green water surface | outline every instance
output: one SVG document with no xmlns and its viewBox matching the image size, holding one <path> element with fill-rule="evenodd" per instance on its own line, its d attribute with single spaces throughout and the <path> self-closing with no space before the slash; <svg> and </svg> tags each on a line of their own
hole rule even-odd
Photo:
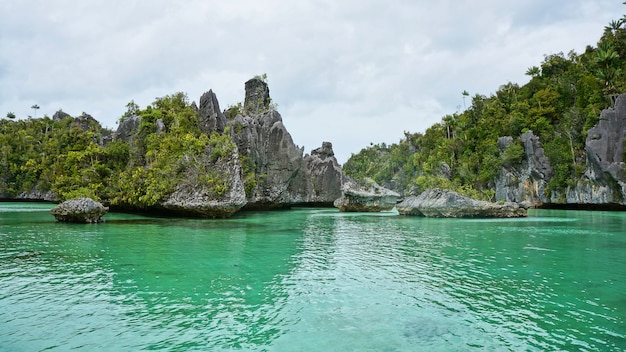
<svg viewBox="0 0 626 352">
<path fill-rule="evenodd" d="M 302 209 L 287 211 L 242 213 L 226 220 L 156 218 L 110 213 L 105 223 L 85 225 L 56 223 L 48 211 L 53 205 L 33 203 L 0 203 L 0 351 L 134 351 L 151 350 L 184 351 L 517 351 L 622 351 L 626 349 L 626 212 L 599 212 L 534 210 L 525 219 L 489 220 L 432 219 L 399 217 L 394 213 L 368 214 L 345 214 L 333 209 Z"/>
</svg>

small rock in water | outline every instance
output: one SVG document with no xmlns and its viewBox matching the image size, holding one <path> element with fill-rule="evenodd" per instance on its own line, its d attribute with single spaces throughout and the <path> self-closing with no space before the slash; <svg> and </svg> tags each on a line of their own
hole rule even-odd
<svg viewBox="0 0 626 352">
<path fill-rule="evenodd" d="M 89 223 L 103 222 L 102 216 L 108 212 L 109 208 L 102 205 L 101 203 L 97 202 L 90 198 L 78 198 L 65 201 L 50 211 L 57 221 L 62 222 Z"/>
</svg>

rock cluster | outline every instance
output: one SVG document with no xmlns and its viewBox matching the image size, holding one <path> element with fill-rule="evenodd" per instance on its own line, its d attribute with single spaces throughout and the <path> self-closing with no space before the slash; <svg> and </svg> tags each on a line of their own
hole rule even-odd
<svg viewBox="0 0 626 352">
<path fill-rule="evenodd" d="M 344 176 L 344 182 L 342 189 L 341 197 L 334 201 L 334 206 L 342 212 L 370 212 L 391 211 L 395 206 L 401 195 L 395 192 L 380 186 L 373 179 L 366 179 L 361 184 L 349 178 Z"/>
<path fill-rule="evenodd" d="M 97 223 L 103 221 L 102 217 L 108 212 L 109 208 L 102 205 L 101 203 L 97 202 L 90 198 L 78 198 L 66 201 L 58 205 L 50 211 L 57 221 L 62 222 L 89 223 Z"/>
<path fill-rule="evenodd" d="M 506 218 L 523 217 L 527 216 L 527 210 L 516 203 L 511 202 L 501 203 L 495 203 L 484 201 L 475 200 L 461 195 L 455 192 L 437 189 L 429 189 L 416 196 L 410 196 L 406 198 L 396 206 L 398 211 L 402 215 L 407 215 L 440 218 Z"/>
</svg>

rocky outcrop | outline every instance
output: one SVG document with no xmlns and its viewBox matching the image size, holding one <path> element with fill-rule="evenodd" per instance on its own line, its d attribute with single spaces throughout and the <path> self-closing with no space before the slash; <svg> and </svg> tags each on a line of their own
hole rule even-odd
<svg viewBox="0 0 626 352">
<path fill-rule="evenodd" d="M 341 168 L 336 160 L 331 142 L 323 142 L 321 147 L 313 150 L 310 155 L 305 155 L 302 162 L 302 174 L 293 183 L 294 190 L 299 190 L 301 201 L 302 203 L 319 204 L 328 204 L 341 197 L 341 186 L 343 175 Z"/>
<path fill-rule="evenodd" d="M 411 196 L 406 198 L 396 206 L 398 211 L 401 215 L 405 215 L 440 218 L 506 218 L 523 217 L 527 216 L 527 210 L 516 203 L 512 202 L 495 203 L 475 200 L 461 195 L 455 192 L 436 189 L 429 189 L 417 196 Z"/>
<path fill-rule="evenodd" d="M 522 204 L 527 207 L 534 206 L 550 202 L 546 195 L 545 191 L 553 171 L 549 161 L 545 154 L 538 137 L 529 130 L 520 137 L 524 147 L 524 157 L 520 166 L 504 166 L 496 179 L 496 200 L 506 202 L 514 202 Z M 498 145 L 502 153 L 513 143 L 513 138 L 509 136 L 498 138 Z"/>
<path fill-rule="evenodd" d="M 309 154 L 304 155 L 304 149 L 296 145 L 283 123 L 281 115 L 271 107 L 268 86 L 262 78 L 254 78 L 246 82 L 246 94 L 243 108 L 230 111 L 228 120 L 220 109 L 216 94 L 211 89 L 202 95 L 198 112 L 198 127 L 202 133 L 209 135 L 224 133 L 228 129 L 234 143 L 233 151 L 217 160 L 211 160 L 209 149 L 201 157 L 194 156 L 194 166 L 183 157 L 176 168 L 183 168 L 185 175 L 177 183 L 174 191 L 153 207 L 188 215 L 207 217 L 227 217 L 244 206 L 249 209 L 264 209 L 281 208 L 297 205 L 329 205 L 341 195 L 342 171 L 334 155 L 331 143 L 326 142 Z M 141 124 L 141 117 L 131 116 L 121 121 L 114 139 L 129 142 L 132 152 L 136 152 L 135 139 Z M 217 186 L 200 181 L 208 175 L 213 180 L 228 180 L 227 184 Z M 166 127 L 156 129 L 156 133 L 167 131 Z"/>
<path fill-rule="evenodd" d="M 198 124 L 201 131 L 205 133 L 209 133 L 215 132 L 222 133 L 227 124 L 226 118 L 221 110 L 220 111 L 219 103 L 216 96 L 211 89 L 209 91 L 203 94 L 200 99 L 200 103 L 198 120 Z"/>
<path fill-rule="evenodd" d="M 253 115 L 261 113 L 269 109 L 271 100 L 267 83 L 260 77 L 255 77 L 245 82 L 245 91 L 244 110 L 246 115 Z"/>
<path fill-rule="evenodd" d="M 56 200 L 57 196 L 51 191 L 42 191 L 38 189 L 33 189 L 33 190 L 27 193 L 22 193 L 20 194 L 15 198 L 23 200 L 47 201 L 52 202 Z"/>
<path fill-rule="evenodd" d="M 549 195 L 546 190 L 553 171 L 537 137 L 529 130 L 520 137 L 525 151 L 521 166 L 504 166 L 496 180 L 496 199 L 500 201 L 512 201 L 528 206 L 572 207 L 581 208 L 618 208 L 626 205 L 626 175 L 624 159 L 626 132 L 626 93 L 617 98 L 614 108 L 605 110 L 601 114 L 599 123 L 588 131 L 585 147 L 585 169 L 580 179 L 574 181 L 575 185 L 563 190 L 552 190 Z M 497 143 L 503 153 L 513 141 L 513 137 L 501 137 Z"/>
<path fill-rule="evenodd" d="M 138 132 L 141 121 L 141 116 L 134 115 L 129 117 L 123 118 L 120 122 L 116 131 L 114 134 L 114 140 L 117 140 L 129 143 L 136 134 Z"/>
<path fill-rule="evenodd" d="M 259 79 L 252 79 L 246 83 L 246 101 L 244 105 L 244 115 L 240 114 L 236 115 L 231 122 L 231 133 L 236 144 L 242 160 L 253 175 L 254 180 L 247 194 L 247 209 L 279 208 L 305 204 L 318 205 L 329 205 L 340 196 L 342 173 L 332 150 L 332 144 L 324 143 L 322 147 L 315 150 L 309 155 L 304 155 L 304 149 L 296 145 L 283 123 L 281 115 L 269 106 L 269 91 L 265 82 Z"/>
<path fill-rule="evenodd" d="M 50 211 L 57 221 L 62 222 L 89 223 L 97 223 L 103 221 L 102 217 L 108 212 L 109 207 L 104 207 L 101 203 L 97 202 L 90 198 L 78 198 L 65 201 L 57 206 Z"/>
<path fill-rule="evenodd" d="M 607 109 L 602 112 L 598 124 L 588 131 L 585 148 L 587 168 L 575 187 L 568 188 L 566 195 L 566 202 L 572 204 L 583 204 L 626 205 L 626 174 L 624 161 L 626 133 L 626 94 L 622 94 L 617 98 L 614 109 Z"/>
<path fill-rule="evenodd" d="M 55 121 L 60 121 L 67 117 L 71 117 L 70 115 L 66 113 L 61 110 L 58 110 L 53 114 L 52 119 Z"/>
<path fill-rule="evenodd" d="M 211 151 L 208 151 L 201 161 L 202 167 L 195 165 L 187 168 L 185 176 L 178 184 L 175 191 L 159 206 L 165 209 L 185 215 L 210 218 L 227 218 L 242 208 L 246 203 L 245 193 L 241 167 L 237 151 L 234 149 L 233 153 L 212 162 L 209 157 Z M 208 172 L 214 180 L 224 180 L 226 184 L 218 185 L 201 181 Z"/>
<path fill-rule="evenodd" d="M 334 206 L 338 208 L 342 212 L 370 212 L 391 211 L 395 206 L 401 195 L 395 192 L 380 186 L 373 179 L 366 179 L 361 184 L 345 176 L 342 188 L 341 197 L 334 202 Z"/>
</svg>

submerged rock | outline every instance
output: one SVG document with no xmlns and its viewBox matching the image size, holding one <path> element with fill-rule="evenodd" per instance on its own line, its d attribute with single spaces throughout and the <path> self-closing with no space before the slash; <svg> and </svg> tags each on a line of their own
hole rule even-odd
<svg viewBox="0 0 626 352">
<path fill-rule="evenodd" d="M 366 179 L 363 183 L 359 183 L 349 178 L 344 176 L 344 183 L 342 187 L 342 192 L 341 197 L 334 201 L 334 206 L 342 212 L 373 212 L 388 211 L 393 209 L 400 197 L 401 196 L 397 193 L 379 185 L 372 179 Z"/>
<path fill-rule="evenodd" d="M 61 203 L 50 211 L 57 221 L 62 222 L 89 223 L 97 223 L 103 221 L 102 217 L 108 212 L 109 208 L 102 205 L 101 203 L 97 202 L 90 198 L 79 198 L 73 199 Z"/>
<path fill-rule="evenodd" d="M 527 217 L 527 210 L 516 203 L 511 202 L 497 203 L 475 200 L 452 191 L 436 189 L 429 189 L 417 196 L 411 196 L 404 199 L 401 203 L 397 204 L 397 210 L 402 215 L 406 215 L 441 218 L 502 218 Z"/>
</svg>

